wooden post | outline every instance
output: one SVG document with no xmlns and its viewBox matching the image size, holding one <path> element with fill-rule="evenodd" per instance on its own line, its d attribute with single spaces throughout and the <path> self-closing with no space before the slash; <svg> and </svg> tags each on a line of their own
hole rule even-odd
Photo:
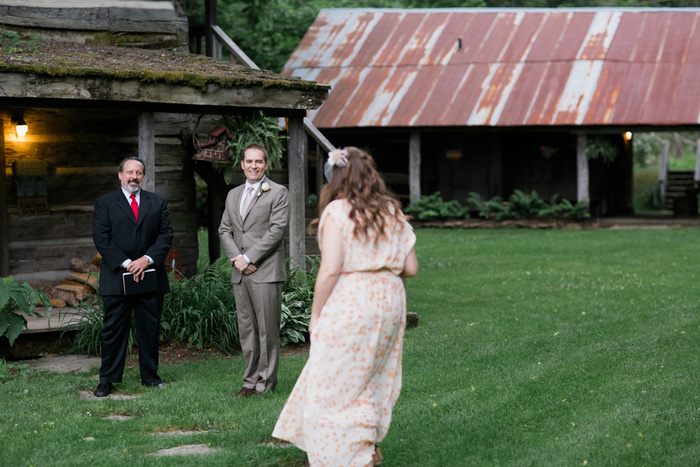
<svg viewBox="0 0 700 467">
<path fill-rule="evenodd" d="M 223 201 L 220 193 L 212 186 L 208 186 L 207 190 L 208 220 L 208 254 L 210 263 L 214 262 L 220 257 L 221 251 L 221 240 L 218 233 L 222 217 L 223 207 L 224 201 Z"/>
<path fill-rule="evenodd" d="M 588 161 L 586 156 L 587 138 L 586 134 L 579 134 L 577 140 L 577 201 L 584 201 L 590 204 L 589 185 L 589 172 Z"/>
<path fill-rule="evenodd" d="M 220 257 L 221 251 L 221 244 L 218 232 L 224 208 L 225 200 L 229 192 L 229 188 L 221 172 L 216 171 L 209 162 L 195 162 L 195 170 L 207 184 L 208 230 L 208 254 L 211 264 Z"/>
<path fill-rule="evenodd" d="M 316 147 L 316 186 L 317 202 L 320 202 L 320 197 L 323 186 L 325 182 L 324 175 L 324 168 L 325 163 L 326 155 L 321 146 L 317 142 Z"/>
<path fill-rule="evenodd" d="M 670 141 L 667 139 L 665 143 L 661 158 L 658 176 L 658 183 L 660 192 L 660 196 L 662 205 L 666 204 L 665 203 L 665 198 L 666 194 L 665 192 L 667 176 L 668 168 L 668 164 L 670 148 Z"/>
<path fill-rule="evenodd" d="M 4 121 L 0 118 L 0 209 L 0 277 L 5 277 L 10 275 L 9 246 L 9 230 L 7 212 L 7 192 L 6 169 L 5 152 L 4 129 Z"/>
<path fill-rule="evenodd" d="M 154 130 L 154 117 L 152 112 L 142 112 L 139 114 L 138 127 L 138 151 L 139 157 L 146 163 L 143 186 L 145 190 L 155 192 L 155 153 Z"/>
<path fill-rule="evenodd" d="M 215 52 L 215 44 L 214 35 L 211 27 L 217 25 L 218 21 L 217 14 L 217 0 L 204 0 L 205 16 L 205 54 L 208 56 L 213 57 Z"/>
<path fill-rule="evenodd" d="M 696 189 L 700 186 L 700 140 L 699 138 L 696 142 L 696 162 L 694 176 L 694 185 Z"/>
<path fill-rule="evenodd" d="M 421 139 L 419 131 L 414 131 L 410 133 L 409 150 L 409 191 L 411 204 L 414 204 L 421 196 L 420 180 L 421 172 L 420 174 L 421 156 L 420 143 Z"/>
<path fill-rule="evenodd" d="M 298 117 L 290 117 L 289 122 L 288 154 L 289 158 L 289 192 L 290 218 L 289 225 L 290 269 L 304 268 L 306 255 L 305 248 L 305 193 L 306 183 L 305 160 L 307 142 L 303 124 L 303 119 Z"/>
</svg>

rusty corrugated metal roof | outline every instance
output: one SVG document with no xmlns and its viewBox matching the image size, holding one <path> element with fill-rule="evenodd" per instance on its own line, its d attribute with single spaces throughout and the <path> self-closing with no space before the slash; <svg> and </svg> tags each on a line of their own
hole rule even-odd
<svg viewBox="0 0 700 467">
<path fill-rule="evenodd" d="M 327 101 L 309 116 L 318 128 L 366 127 L 494 126 L 689 125 L 700 124 L 700 8 L 651 9 L 625 8 L 533 9 L 463 9 L 323 9 L 285 66 L 285 73 L 333 86 Z"/>
</svg>

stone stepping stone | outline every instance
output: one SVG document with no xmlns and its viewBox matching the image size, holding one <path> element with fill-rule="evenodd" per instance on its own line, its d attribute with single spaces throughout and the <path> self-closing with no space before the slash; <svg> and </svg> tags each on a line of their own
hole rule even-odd
<svg viewBox="0 0 700 467">
<path fill-rule="evenodd" d="M 216 452 L 217 450 L 205 444 L 194 444 L 190 445 L 184 445 L 172 448 L 162 449 L 153 453 L 147 454 L 150 456 L 171 456 L 194 455 L 200 455 L 212 453 Z"/>
<path fill-rule="evenodd" d="M 123 421 L 128 420 L 134 418 L 133 416 L 129 415 L 125 415 L 113 414 L 115 415 L 110 415 L 102 418 L 106 419 Z"/>
<path fill-rule="evenodd" d="M 265 445 L 263 446 L 270 447 L 280 449 L 290 448 L 295 446 L 293 444 L 287 441 L 281 440 L 274 440 L 263 444 Z"/>
<path fill-rule="evenodd" d="M 209 431 L 193 430 L 172 430 L 174 431 L 160 432 L 155 432 L 149 434 L 152 436 L 189 436 L 194 435 L 207 434 Z"/>
<path fill-rule="evenodd" d="M 107 399 L 120 400 L 124 400 L 133 399 L 141 396 L 137 395 L 117 394 L 113 393 L 105 397 L 97 397 L 90 391 L 79 391 L 80 396 L 82 400 L 92 401 L 95 400 L 103 400 Z"/>
</svg>

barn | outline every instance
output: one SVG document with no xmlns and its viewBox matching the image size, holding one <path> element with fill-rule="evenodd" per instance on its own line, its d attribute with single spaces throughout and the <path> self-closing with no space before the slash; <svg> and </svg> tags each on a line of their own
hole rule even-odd
<svg viewBox="0 0 700 467">
<path fill-rule="evenodd" d="M 284 73 L 333 86 L 327 101 L 309 117 L 337 146 L 356 145 L 372 151 L 393 190 L 405 200 L 440 191 L 444 198 L 465 201 L 469 193 L 507 198 L 514 190 L 535 191 L 545 200 L 555 194 L 572 201 L 587 201 L 594 216 L 629 215 L 633 210 L 633 133 L 647 131 L 697 130 L 700 119 L 700 8 L 636 8 L 486 9 L 458 8 L 448 9 L 323 9 L 285 66 Z M 695 172 L 695 186 L 700 180 L 700 173 Z"/>
</svg>

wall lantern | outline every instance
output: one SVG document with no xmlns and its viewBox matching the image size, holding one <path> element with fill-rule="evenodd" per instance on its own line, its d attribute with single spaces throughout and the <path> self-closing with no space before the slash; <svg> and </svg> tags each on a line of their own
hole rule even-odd
<svg viewBox="0 0 700 467">
<path fill-rule="evenodd" d="M 23 137 L 27 134 L 28 130 L 28 126 L 21 115 L 20 115 L 16 122 L 16 126 L 15 128 L 18 139 Z"/>
<path fill-rule="evenodd" d="M 632 138 L 632 132 L 628 131 L 624 133 L 624 137 L 625 141 L 629 142 Z"/>
</svg>

